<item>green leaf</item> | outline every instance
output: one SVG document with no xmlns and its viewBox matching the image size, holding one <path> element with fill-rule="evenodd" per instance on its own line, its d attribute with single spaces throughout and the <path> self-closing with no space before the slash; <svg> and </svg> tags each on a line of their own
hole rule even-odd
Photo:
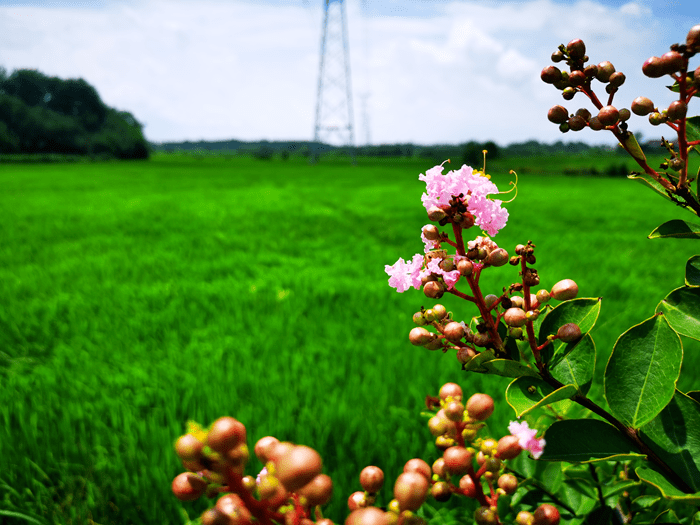
<svg viewBox="0 0 700 525">
<path fill-rule="evenodd" d="M 626 425 L 636 429 L 655 418 L 673 397 L 682 362 L 682 348 L 679 336 L 671 327 L 663 314 L 655 316 L 631 328 L 621 335 L 615 344 L 605 370 L 605 397 L 613 414 Z"/>
<path fill-rule="evenodd" d="M 650 175 L 646 173 L 632 173 L 626 177 L 631 180 L 635 180 L 641 183 L 650 187 L 654 191 L 659 194 L 666 199 L 670 201 L 671 200 L 666 189 Z"/>
<path fill-rule="evenodd" d="M 662 238 L 685 238 L 696 239 L 700 238 L 700 225 L 699 225 L 678 219 L 674 219 L 666 222 L 658 227 L 650 233 L 648 237 L 649 239 Z"/>
<path fill-rule="evenodd" d="M 633 158 L 642 162 L 646 162 L 646 158 L 640 146 L 633 133 L 627 132 L 623 140 L 623 144 L 626 148 Z"/>
<path fill-rule="evenodd" d="M 547 315 L 540 326 L 538 344 L 542 345 L 549 335 L 554 335 L 563 324 L 574 323 L 578 325 L 583 335 L 589 332 L 595 324 L 599 315 L 601 306 L 601 298 L 580 298 L 563 302 L 551 310 Z M 545 347 L 542 352 L 543 361 L 553 367 L 581 341 L 580 340 L 570 343 L 566 343 L 556 340 Z"/>
<path fill-rule="evenodd" d="M 700 391 L 694 390 L 695 391 L 690 391 L 686 393 L 687 396 L 700 403 Z"/>
<path fill-rule="evenodd" d="M 663 512 L 657 516 L 653 523 L 656 524 L 675 524 L 679 523 L 678 518 L 675 513 L 672 509 L 668 509 Z"/>
<path fill-rule="evenodd" d="M 572 385 L 566 385 L 556 390 L 543 380 L 536 377 L 520 377 L 509 384 L 506 391 L 506 400 L 510 406 L 514 409 L 518 418 L 531 411 L 536 408 L 567 399 L 569 399 L 576 394 L 576 387 Z"/>
<path fill-rule="evenodd" d="M 667 297 L 660 302 L 656 309 L 656 312 L 662 312 L 673 329 L 680 334 L 700 341 L 700 288 L 688 287 L 682 287 L 672 291 Z"/>
<path fill-rule="evenodd" d="M 516 378 L 524 376 L 539 377 L 538 372 L 526 365 L 519 362 L 505 359 L 493 359 L 482 364 L 479 368 L 471 371 L 497 375 L 505 377 Z"/>
<path fill-rule="evenodd" d="M 544 438 L 546 442 L 541 460 L 575 462 L 590 462 L 613 459 L 617 460 L 633 457 L 644 456 L 633 443 L 625 437 L 623 433 L 608 423 L 595 419 L 573 419 L 556 421 L 546 430 Z"/>
<path fill-rule="evenodd" d="M 696 255 L 687 260 L 686 266 L 685 277 L 685 282 L 686 286 L 693 287 L 700 287 L 700 255 Z"/>
<path fill-rule="evenodd" d="M 563 346 L 569 351 L 561 357 L 559 360 L 550 370 L 551 375 L 561 383 L 574 385 L 579 392 L 585 395 L 589 391 L 594 373 L 596 353 L 595 344 L 589 333 L 587 334 L 574 345 L 568 344 Z"/>
<path fill-rule="evenodd" d="M 660 473 L 650 468 L 644 467 L 639 467 L 634 470 L 640 480 L 656 488 L 664 498 L 671 500 L 680 501 L 692 505 L 700 505 L 700 492 L 693 494 L 687 494 L 679 490 L 674 486 Z"/>
<path fill-rule="evenodd" d="M 655 419 L 642 427 L 641 434 L 643 441 L 666 463 L 674 470 L 693 491 L 700 491 L 700 403 L 677 390 L 672 400 Z"/>
</svg>

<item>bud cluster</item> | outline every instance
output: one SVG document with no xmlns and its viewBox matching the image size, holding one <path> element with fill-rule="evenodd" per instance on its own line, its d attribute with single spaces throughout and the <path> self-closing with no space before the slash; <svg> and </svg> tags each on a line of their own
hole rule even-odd
<svg viewBox="0 0 700 525">
<path fill-rule="evenodd" d="M 579 131 L 587 127 L 595 131 L 606 129 L 611 131 L 626 132 L 627 122 L 631 115 L 647 116 L 652 126 L 666 123 L 675 124 L 686 117 L 688 101 L 700 87 L 700 66 L 693 72 L 688 72 L 688 60 L 700 51 L 700 25 L 693 27 L 688 34 L 684 45 L 674 44 L 668 52 L 659 57 L 650 57 L 642 66 L 643 73 L 650 78 L 659 78 L 669 74 L 676 82 L 681 97 L 665 108 L 657 108 L 649 98 L 641 96 L 634 99 L 629 109 L 612 106 L 614 96 L 618 89 L 625 81 L 625 75 L 615 69 L 612 63 L 608 61 L 587 65 L 588 59 L 584 42 L 579 39 L 572 40 L 567 46 L 562 45 L 550 56 L 554 63 L 564 62 L 570 70 L 561 70 L 552 64 L 541 71 L 541 80 L 561 90 L 564 100 L 572 100 L 577 92 L 584 93 L 593 103 L 598 113 L 592 114 L 587 108 L 581 108 L 572 114 L 562 105 L 553 106 L 548 113 L 548 118 L 552 123 L 557 124 L 562 132 Z M 592 89 L 593 80 L 603 83 L 608 97 L 607 103 L 602 103 Z"/>
<path fill-rule="evenodd" d="M 320 455 L 312 448 L 287 442 L 282 442 L 271 436 L 260 439 L 254 447 L 254 453 L 266 467 L 255 477 L 243 475 L 250 456 L 246 441 L 246 428 L 242 423 L 231 417 L 220 417 L 206 430 L 191 422 L 189 431 L 175 442 L 175 450 L 188 472 L 181 473 L 172 481 L 172 490 L 176 497 L 183 501 L 192 501 L 205 495 L 211 499 L 222 493 L 214 506 L 203 513 L 201 519 L 202 525 L 250 525 L 255 522 L 269 523 L 273 521 L 296 524 L 309 523 L 315 508 L 330 501 L 333 485 L 329 476 L 321 473 L 322 463 Z M 317 520 L 322 525 L 331 525 L 330 520 Z"/>
</svg>

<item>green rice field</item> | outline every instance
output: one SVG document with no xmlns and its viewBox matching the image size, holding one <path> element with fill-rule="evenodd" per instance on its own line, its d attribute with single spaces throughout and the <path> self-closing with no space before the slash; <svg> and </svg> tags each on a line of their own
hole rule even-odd
<svg viewBox="0 0 700 525">
<path fill-rule="evenodd" d="M 407 338 L 413 312 L 433 304 L 417 290 L 400 294 L 388 286 L 384 266 L 422 251 L 420 228 L 428 222 L 419 198 L 425 186 L 416 177 L 432 165 L 418 159 L 359 159 L 355 167 L 345 159 L 323 159 L 315 166 L 300 158 L 266 161 L 243 157 L 160 156 L 145 162 L 0 165 L 0 518 L 2 524 L 182 524 L 197 517 L 208 502 L 181 503 L 170 493 L 170 482 L 182 470 L 172 448 L 190 418 L 206 425 L 222 415 L 234 416 L 247 425 L 249 446 L 265 434 L 317 448 L 335 484 L 334 497 L 323 513 L 337 522 L 345 520 L 347 496 L 360 488 L 357 477 L 362 467 L 373 464 L 386 469 L 385 501 L 405 461 L 416 456 L 431 462 L 438 456 L 420 412 L 427 394 L 435 395 L 445 381 L 459 382 L 467 394 L 481 391 L 493 395 L 499 405 L 488 427 L 499 438 L 514 415 L 502 398 L 508 379 L 463 373 L 455 357 L 412 347 Z M 563 176 L 564 166 L 618 164 L 622 157 L 606 158 L 548 158 L 493 161 L 488 170 L 501 189 L 508 189 L 510 167 L 520 171 L 517 200 L 509 204 L 510 224 L 493 239 L 507 250 L 530 239 L 537 245 L 537 267 L 544 288 L 566 277 L 578 281 L 581 297 L 603 297 L 603 310 L 593 334 L 598 350 L 597 372 L 602 376 L 608 354 L 620 332 L 645 319 L 671 289 L 682 285 L 685 261 L 700 250 L 692 241 L 646 239 L 651 230 L 667 219 L 692 217 L 637 183 L 621 178 Z M 698 389 L 699 347 L 686 342 L 680 390 Z M 517 278 L 517 269 L 507 266 L 483 272 L 484 293 L 498 293 Z M 440 300 L 462 320 L 475 315 L 468 304 L 447 296 Z M 602 387 L 594 385 L 590 396 L 602 403 Z M 261 466 L 254 457 L 248 471 L 255 475 Z"/>
</svg>

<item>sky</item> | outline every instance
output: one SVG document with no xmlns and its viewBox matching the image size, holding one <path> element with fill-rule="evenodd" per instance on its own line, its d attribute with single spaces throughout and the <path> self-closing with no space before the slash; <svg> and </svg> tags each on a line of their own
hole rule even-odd
<svg viewBox="0 0 700 525">
<path fill-rule="evenodd" d="M 684 42 L 687 31 L 700 21 L 700 1 L 686 0 L 345 0 L 355 144 L 380 143 L 446 144 L 492 140 L 501 145 L 526 141 L 580 140 L 594 144 L 615 142 L 610 133 L 586 131 L 563 134 L 545 118 L 548 108 L 561 103 L 572 113 L 581 107 L 594 108 L 582 94 L 567 103 L 556 89 L 541 82 L 539 74 L 558 45 L 582 37 L 592 64 L 609 60 L 628 77 L 613 102 L 618 107 L 628 106 L 637 95 L 649 96 L 660 108 L 673 101 L 666 82 L 642 77 L 640 67 L 648 57 L 665 53 L 673 42 Z M 310 140 L 314 138 L 324 0 L 110 0 L 80 1 L 0 0 L 0 65 L 9 72 L 25 67 L 63 78 L 83 78 L 97 89 L 106 105 L 131 112 L 144 126 L 145 137 L 152 142 L 215 140 Z M 644 118 L 633 116 L 629 128 L 650 137 L 659 133 Z M 334 95 L 327 80 L 323 89 L 327 97 Z"/>
</svg>

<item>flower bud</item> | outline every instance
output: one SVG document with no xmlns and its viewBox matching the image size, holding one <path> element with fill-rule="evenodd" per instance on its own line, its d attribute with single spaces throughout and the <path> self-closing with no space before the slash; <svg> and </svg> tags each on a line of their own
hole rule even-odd
<svg viewBox="0 0 700 525">
<path fill-rule="evenodd" d="M 655 126 L 659 125 L 663 123 L 667 120 L 666 116 L 659 112 L 652 112 L 649 116 L 649 120 L 650 124 Z"/>
<path fill-rule="evenodd" d="M 607 83 L 609 81 L 610 77 L 615 71 L 615 69 L 612 63 L 608 61 L 600 62 L 597 67 L 598 69 L 596 76 L 597 80 L 603 83 Z"/>
<path fill-rule="evenodd" d="M 476 487 L 472 477 L 468 475 L 464 475 L 459 482 L 459 486 L 460 490 L 462 490 L 464 495 L 469 498 L 474 498 L 476 495 Z"/>
<path fill-rule="evenodd" d="M 462 276 L 468 276 L 472 274 L 473 270 L 473 262 L 465 258 L 460 260 L 457 264 L 457 269 Z"/>
<path fill-rule="evenodd" d="M 440 238 L 440 233 L 438 228 L 434 225 L 430 224 L 423 227 L 422 232 L 426 239 L 434 241 Z"/>
<path fill-rule="evenodd" d="M 559 50 L 556 51 L 551 54 L 551 60 L 556 63 L 561 62 L 564 58 L 563 53 Z"/>
<path fill-rule="evenodd" d="M 176 453 L 182 461 L 195 461 L 201 458 L 204 444 L 193 435 L 188 433 L 180 437 L 176 442 L 175 447 Z"/>
<path fill-rule="evenodd" d="M 430 466 L 423 460 L 419 458 L 413 458 L 406 462 L 404 466 L 403 473 L 412 472 L 416 472 L 420 474 L 430 481 L 432 472 Z"/>
<path fill-rule="evenodd" d="M 572 100 L 574 97 L 576 93 L 576 89 L 572 87 L 567 87 L 562 91 L 562 95 L 565 100 Z"/>
<path fill-rule="evenodd" d="M 546 304 L 550 299 L 550 294 L 548 290 L 542 289 L 537 292 L 535 296 L 536 301 L 540 305 Z"/>
<path fill-rule="evenodd" d="M 663 77 L 665 73 L 660 58 L 654 56 L 647 59 L 642 66 L 642 71 L 645 76 L 652 78 L 658 78 Z"/>
<path fill-rule="evenodd" d="M 578 286 L 573 280 L 569 279 L 565 279 L 560 281 L 553 286 L 550 292 L 551 297 L 556 300 L 563 301 L 572 299 L 576 297 L 578 293 Z"/>
<path fill-rule="evenodd" d="M 499 297 L 494 294 L 488 294 L 488 295 L 484 297 L 484 303 L 487 308 L 490 308 L 498 302 Z"/>
<path fill-rule="evenodd" d="M 465 333 L 464 326 L 460 323 L 452 321 L 448 323 L 443 329 L 443 333 L 446 339 L 451 342 L 455 343 L 459 341 L 464 337 Z"/>
<path fill-rule="evenodd" d="M 230 450 L 235 448 L 241 443 L 245 444 L 246 438 L 246 429 L 244 425 L 232 417 L 221 417 L 212 424 L 207 435 L 207 445 L 213 450 L 222 454 L 226 454 Z"/>
<path fill-rule="evenodd" d="M 558 105 L 551 108 L 548 112 L 548 120 L 553 123 L 558 124 L 565 123 L 568 119 L 568 111 L 562 105 Z"/>
<path fill-rule="evenodd" d="M 173 494 L 181 501 L 192 501 L 197 499 L 203 495 L 206 491 L 207 483 L 201 476 L 191 472 L 184 472 L 174 478 L 171 486 Z"/>
<path fill-rule="evenodd" d="M 599 131 L 603 129 L 604 127 L 602 123 L 600 121 L 597 116 L 594 116 L 590 118 L 588 123 L 591 130 L 595 131 Z"/>
<path fill-rule="evenodd" d="M 306 498 L 308 505 L 312 507 L 324 505 L 329 501 L 332 495 L 333 485 L 331 478 L 325 474 L 319 474 L 312 479 L 312 480 L 297 491 L 297 494 Z"/>
<path fill-rule="evenodd" d="M 476 509 L 474 513 L 474 520 L 477 525 L 495 525 L 499 523 L 499 521 L 496 507 L 491 507 L 483 506 Z"/>
<path fill-rule="evenodd" d="M 437 304 L 433 306 L 432 310 L 434 315 L 437 320 L 440 320 L 447 316 L 447 312 L 446 307 L 440 304 Z"/>
<path fill-rule="evenodd" d="M 562 73 L 560 69 L 555 66 L 547 66 L 542 70 L 541 74 L 541 78 L 544 82 L 549 84 L 553 84 L 558 81 L 562 79 Z"/>
<path fill-rule="evenodd" d="M 615 124 L 618 120 L 619 112 L 614 106 L 608 105 L 601 108 L 598 114 L 598 118 L 600 122 L 603 126 L 609 126 Z"/>
<path fill-rule="evenodd" d="M 435 281 L 430 281 L 425 283 L 423 287 L 423 291 L 426 296 L 433 299 L 438 299 L 442 297 L 444 293 L 444 288 L 439 282 Z"/>
<path fill-rule="evenodd" d="M 572 342 L 578 340 L 581 336 L 581 332 L 580 328 L 577 324 L 573 323 L 568 323 L 563 325 L 558 329 L 557 333 L 557 337 L 562 341 L 567 343 Z"/>
<path fill-rule="evenodd" d="M 432 206 L 428 208 L 427 212 L 429 220 L 437 222 L 443 219 L 447 216 L 446 212 L 441 208 L 437 206 Z"/>
<path fill-rule="evenodd" d="M 510 298 L 512 307 L 518 308 L 522 309 L 524 306 L 524 297 L 517 295 L 518 296 L 513 296 Z"/>
<path fill-rule="evenodd" d="M 275 475 L 279 481 L 288 491 L 293 492 L 301 488 L 321 473 L 322 461 L 320 456 L 317 451 L 309 447 L 301 445 L 296 445 L 290 452 L 283 456 L 276 458 L 275 463 L 276 471 Z"/>
<path fill-rule="evenodd" d="M 427 324 L 427 320 L 423 313 L 424 312 L 416 312 L 413 316 L 412 318 L 414 323 L 419 326 L 423 326 Z"/>
<path fill-rule="evenodd" d="M 215 506 L 206 510 L 201 516 L 201 525 L 229 525 L 230 523 L 229 517 L 220 512 Z"/>
<path fill-rule="evenodd" d="M 398 476 L 394 488 L 394 498 L 399 502 L 399 507 L 402 511 L 406 510 L 417 511 L 424 502 L 428 494 L 429 486 L 429 482 L 427 478 L 418 472 L 404 472 Z"/>
<path fill-rule="evenodd" d="M 505 493 L 509 495 L 514 493 L 517 489 L 518 485 L 518 480 L 514 475 L 510 474 L 504 474 L 499 477 L 498 481 L 498 485 Z"/>
<path fill-rule="evenodd" d="M 557 508 L 551 505 L 547 504 L 543 504 L 537 508 L 534 513 L 534 520 L 533 525 L 558 525 L 560 521 L 560 514 Z"/>
<path fill-rule="evenodd" d="M 677 51 L 669 51 L 660 57 L 659 61 L 663 74 L 672 74 L 677 72 L 683 68 L 684 62 L 683 56 Z"/>
<path fill-rule="evenodd" d="M 570 73 L 569 78 L 569 84 L 574 87 L 584 85 L 587 79 L 583 71 L 575 70 Z"/>
<path fill-rule="evenodd" d="M 700 25 L 696 25 L 691 28 L 686 37 L 686 44 L 688 51 L 692 52 L 696 52 L 700 51 Z"/>
<path fill-rule="evenodd" d="M 513 459 L 519 455 L 522 450 L 519 444 L 519 437 L 512 435 L 507 435 L 500 439 L 497 446 L 497 456 L 502 459 L 508 460 Z"/>
<path fill-rule="evenodd" d="M 684 119 L 687 113 L 687 106 L 685 102 L 678 100 L 670 104 L 667 110 L 667 118 L 673 121 Z"/>
<path fill-rule="evenodd" d="M 458 384 L 454 383 L 446 383 L 440 387 L 439 396 L 443 401 L 450 397 L 458 401 L 462 399 L 463 393 L 462 388 Z"/>
<path fill-rule="evenodd" d="M 527 321 L 526 313 L 520 308 L 516 307 L 512 307 L 505 312 L 503 319 L 506 324 L 511 327 L 521 327 L 525 325 Z"/>
<path fill-rule="evenodd" d="M 593 64 L 590 65 L 589 65 L 584 69 L 584 73 L 587 78 L 593 78 L 597 76 L 598 72 L 598 66 Z"/>
<path fill-rule="evenodd" d="M 625 82 L 626 78 L 623 72 L 614 72 L 609 78 L 609 84 L 614 88 L 618 88 Z"/>
<path fill-rule="evenodd" d="M 566 48 L 570 58 L 574 60 L 578 60 L 583 58 L 586 50 L 584 42 L 580 39 L 574 39 L 568 43 Z"/>
<path fill-rule="evenodd" d="M 644 116 L 650 114 L 654 109 L 654 104 L 649 98 L 640 96 L 634 99 L 632 103 L 631 108 L 632 112 L 640 116 Z"/>
<path fill-rule="evenodd" d="M 471 396 L 467 402 L 466 407 L 470 418 L 480 421 L 484 421 L 490 417 L 494 410 L 494 401 L 488 394 L 478 393 Z"/>
<path fill-rule="evenodd" d="M 249 510 L 238 494 L 230 493 L 219 498 L 215 508 L 222 514 L 228 518 L 228 524 L 233 525 L 247 525 L 253 522 L 253 517 Z"/>
<path fill-rule="evenodd" d="M 443 481 L 444 482 L 438 482 L 432 485 L 431 490 L 431 494 L 433 498 L 440 502 L 445 502 L 449 500 L 452 493 L 449 484 Z"/>
<path fill-rule="evenodd" d="M 360 483 L 364 490 L 369 493 L 376 493 L 382 488 L 384 480 L 384 473 L 379 467 L 373 466 L 367 466 L 360 472 Z"/>
<path fill-rule="evenodd" d="M 569 129 L 573 131 L 580 131 L 586 127 L 586 121 L 580 116 L 577 115 L 572 117 L 568 120 Z"/>
<path fill-rule="evenodd" d="M 409 333 L 409 340 L 413 345 L 418 346 L 422 346 L 429 343 L 434 340 L 437 336 L 433 333 L 422 327 L 414 327 Z"/>
<path fill-rule="evenodd" d="M 445 450 L 443 454 L 443 458 L 445 462 L 445 468 L 450 475 L 461 475 L 466 473 L 472 464 L 473 458 L 473 454 L 467 448 L 460 446 L 454 446 Z"/>
<path fill-rule="evenodd" d="M 345 520 L 345 525 L 389 525 L 389 519 L 386 513 L 376 507 L 368 507 L 366 508 L 360 508 L 352 511 Z"/>
<path fill-rule="evenodd" d="M 520 511 L 516 517 L 516 525 L 533 525 L 534 521 L 534 517 L 533 514 L 527 511 Z"/>
<path fill-rule="evenodd" d="M 507 263 L 509 259 L 509 255 L 507 251 L 502 248 L 498 248 L 489 253 L 485 261 L 488 264 L 497 267 L 503 266 Z"/>
</svg>

